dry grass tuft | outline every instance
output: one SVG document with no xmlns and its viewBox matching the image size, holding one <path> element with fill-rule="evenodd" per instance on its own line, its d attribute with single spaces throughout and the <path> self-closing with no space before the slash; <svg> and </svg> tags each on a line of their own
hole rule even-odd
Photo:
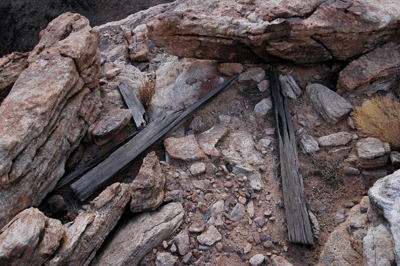
<svg viewBox="0 0 400 266">
<path fill-rule="evenodd" d="M 155 92 L 155 86 L 154 82 L 147 81 L 141 89 L 140 88 L 139 95 L 139 99 L 142 103 L 144 106 L 148 107 L 153 96 L 154 96 Z"/>
<path fill-rule="evenodd" d="M 393 150 L 400 148 L 400 102 L 396 99 L 390 99 L 386 97 L 380 96 L 363 103 L 361 107 L 355 108 L 353 118 L 357 126 L 369 132 L 372 136 L 377 138 L 384 142 L 389 142 Z"/>
</svg>

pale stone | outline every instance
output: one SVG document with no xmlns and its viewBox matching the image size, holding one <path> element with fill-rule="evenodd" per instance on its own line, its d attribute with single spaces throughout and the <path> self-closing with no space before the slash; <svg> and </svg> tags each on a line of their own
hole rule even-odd
<svg viewBox="0 0 400 266">
<path fill-rule="evenodd" d="M 259 114 L 264 116 L 265 115 L 273 108 L 272 100 L 271 97 L 261 100 L 259 103 L 258 102 L 255 106 L 254 111 Z"/>
<path fill-rule="evenodd" d="M 215 227 L 216 226 L 210 225 L 206 232 L 205 232 L 198 236 L 197 237 L 198 242 L 203 245 L 211 246 L 216 242 L 221 240 L 222 238 L 222 236 Z"/>
<path fill-rule="evenodd" d="M 177 138 L 168 138 L 164 140 L 164 144 L 166 149 L 168 153 L 171 158 L 178 159 L 186 161 L 191 161 L 198 160 L 202 159 L 206 157 L 204 153 L 201 149 L 194 135 L 188 135 L 187 137 Z"/>
<path fill-rule="evenodd" d="M 352 134 L 351 134 L 347 132 L 338 132 L 340 133 L 336 133 L 321 137 L 317 139 L 318 144 L 323 147 L 329 147 L 342 146 L 347 144 L 353 139 Z"/>
</svg>

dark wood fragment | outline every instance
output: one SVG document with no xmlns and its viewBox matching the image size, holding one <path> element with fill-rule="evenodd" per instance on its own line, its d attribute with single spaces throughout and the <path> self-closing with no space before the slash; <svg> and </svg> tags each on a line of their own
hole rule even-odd
<svg viewBox="0 0 400 266">
<path fill-rule="evenodd" d="M 290 242 L 308 244 L 312 245 L 314 242 L 311 224 L 307 210 L 304 191 L 303 179 L 299 169 L 299 163 L 294 132 L 287 98 L 282 94 L 276 70 L 272 69 L 271 82 L 272 95 L 274 104 L 275 118 L 276 120 L 279 144 L 280 162 L 285 209 L 289 238 Z"/>
<path fill-rule="evenodd" d="M 144 118 L 145 114 L 145 110 L 142 104 L 137 97 L 135 92 L 133 88 L 127 85 L 123 82 L 121 82 L 118 87 L 128 107 L 132 112 L 132 116 L 134 121 L 137 128 L 138 129 L 144 128 L 146 126 L 146 122 Z"/>
<path fill-rule="evenodd" d="M 84 175 L 81 178 L 71 185 L 71 188 L 81 201 L 84 201 L 104 185 L 117 173 L 148 148 L 165 137 L 171 132 L 184 122 L 186 118 L 200 107 L 212 99 L 217 94 L 225 88 L 229 86 L 233 81 L 237 79 L 237 75 L 227 79 L 227 80 L 218 86 L 203 98 L 190 106 L 184 111 L 167 114 L 163 117 L 152 122 L 145 128 L 129 141 L 114 152 L 107 158 Z"/>
</svg>

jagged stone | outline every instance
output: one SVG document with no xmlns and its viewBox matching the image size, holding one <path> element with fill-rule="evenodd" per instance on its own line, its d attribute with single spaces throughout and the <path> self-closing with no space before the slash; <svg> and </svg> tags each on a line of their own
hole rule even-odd
<svg viewBox="0 0 400 266">
<path fill-rule="evenodd" d="M 239 63 L 223 63 L 219 65 L 218 69 L 221 74 L 228 76 L 232 76 L 236 74 L 241 74 L 244 69 L 243 65 Z"/>
<path fill-rule="evenodd" d="M 206 131 L 200 134 L 197 138 L 199 145 L 206 155 L 219 155 L 219 151 L 215 148 L 216 145 L 219 141 L 222 138 L 227 134 L 228 130 L 226 127 L 218 124 L 217 124 L 213 126 L 213 127 Z"/>
<path fill-rule="evenodd" d="M 222 236 L 216 228 L 212 225 L 210 225 L 207 230 L 207 231 L 198 236 L 197 237 L 198 242 L 203 245 L 211 246 L 216 242 L 221 240 L 222 238 Z"/>
<path fill-rule="evenodd" d="M 251 68 L 240 74 L 238 78 L 238 82 L 241 83 L 250 84 L 252 83 L 257 84 L 259 83 L 266 78 L 266 75 L 265 70 L 259 67 L 254 67 L 256 68 Z"/>
<path fill-rule="evenodd" d="M 164 140 L 164 143 L 166 150 L 171 158 L 178 159 L 186 161 L 193 161 L 202 159 L 206 157 L 204 153 L 201 149 L 194 135 L 188 135 L 187 137 L 177 138 L 168 138 Z"/>
<path fill-rule="evenodd" d="M 178 258 L 179 257 L 174 256 L 170 253 L 166 252 L 162 252 L 157 255 L 157 258 L 155 262 L 156 266 L 174 266 Z"/>
<path fill-rule="evenodd" d="M 262 100 L 258 103 L 255 106 L 254 111 L 259 114 L 263 116 L 265 116 L 273 107 L 272 101 L 271 97 L 269 97 Z"/>
<path fill-rule="evenodd" d="M 154 210 L 160 206 L 163 201 L 164 195 L 164 189 L 166 180 L 164 175 L 161 170 L 161 166 L 159 160 L 154 151 L 153 151 L 144 158 L 143 163 L 138 174 L 135 179 L 131 185 L 132 191 L 132 198 L 130 208 L 132 212 L 140 212 L 150 210 Z"/>
<path fill-rule="evenodd" d="M 347 144 L 353 139 L 353 135 L 347 132 L 338 132 L 340 133 L 336 133 L 321 137 L 317 139 L 318 144 L 323 147 L 329 147 L 342 146 Z"/>
<path fill-rule="evenodd" d="M 137 61 L 148 61 L 150 58 L 150 53 L 147 41 L 146 33 L 147 32 L 138 30 L 136 31 L 126 29 L 123 34 L 125 46 L 126 46 L 125 53 L 125 57 L 130 60 L 134 62 Z"/>
<path fill-rule="evenodd" d="M 176 229 L 180 226 L 184 216 L 184 211 L 181 203 L 170 203 L 153 212 L 148 212 L 142 213 L 124 222 L 121 227 L 117 228 L 115 233 L 104 246 L 101 251 L 95 258 L 90 265 L 102 266 L 105 265 L 138 265 L 142 258 L 155 247 L 161 244 L 161 242 L 171 236 Z"/>
<path fill-rule="evenodd" d="M 385 166 L 389 160 L 388 152 L 383 142 L 376 138 L 365 138 L 358 141 L 356 145 L 359 158 L 360 158 L 360 166 L 363 168 L 375 168 Z"/>
<path fill-rule="evenodd" d="M 235 221 L 239 221 L 244 218 L 246 211 L 245 206 L 243 204 L 239 203 L 238 202 L 232 210 L 230 214 L 230 220 Z"/>
<path fill-rule="evenodd" d="M 300 147 L 303 152 L 303 153 L 307 154 L 319 151 L 320 150 L 318 142 L 312 136 L 308 135 L 303 135 L 303 136 L 300 141 L 299 144 Z"/>
<path fill-rule="evenodd" d="M 11 89 L 20 74 L 24 70 L 28 67 L 28 60 L 27 62 L 28 53 L 14 52 L 1 58 L 0 59 L 0 99 L 5 98 Z"/>
</svg>

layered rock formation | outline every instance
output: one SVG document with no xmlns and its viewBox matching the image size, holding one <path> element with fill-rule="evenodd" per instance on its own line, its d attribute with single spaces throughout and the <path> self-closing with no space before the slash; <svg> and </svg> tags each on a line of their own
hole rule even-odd
<svg viewBox="0 0 400 266">
<path fill-rule="evenodd" d="M 31 206 L 37 206 L 41 201 L 54 187 L 64 173 L 64 165 L 70 153 L 78 146 L 88 127 L 98 115 L 99 92 L 94 88 L 98 83 L 98 78 L 100 62 L 98 47 L 100 36 L 98 31 L 91 28 L 87 19 L 77 14 L 67 13 L 52 21 L 49 25 L 41 34 L 41 41 L 30 55 L 28 59 L 29 67 L 20 74 L 8 95 L 0 107 L 0 174 L 1 178 L 0 185 L 0 226 L 4 225 L 15 215 L 24 209 Z"/>
</svg>

